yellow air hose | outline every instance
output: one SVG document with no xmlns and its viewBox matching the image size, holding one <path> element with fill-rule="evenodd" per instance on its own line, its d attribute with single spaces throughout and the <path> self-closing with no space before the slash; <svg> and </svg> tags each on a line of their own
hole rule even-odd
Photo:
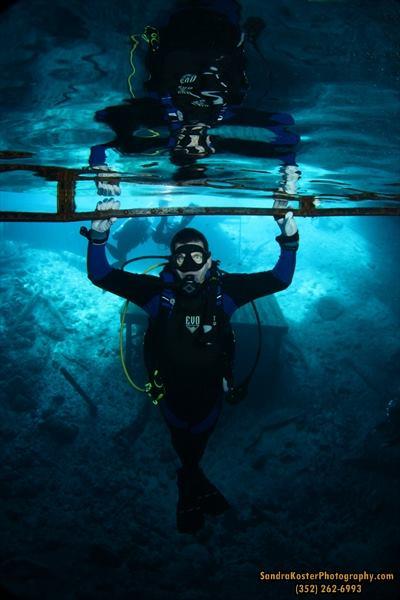
<svg viewBox="0 0 400 600">
<path fill-rule="evenodd" d="M 131 71 L 127 79 L 128 87 L 132 98 L 137 98 L 133 89 L 132 82 L 136 74 L 136 68 L 134 62 L 134 56 L 140 42 L 138 38 L 140 34 L 131 34 L 130 39 L 132 44 L 129 56 Z M 145 30 L 141 37 L 150 45 L 157 43 L 158 37 L 158 33 L 153 27 L 146 26 Z M 136 137 L 148 138 L 159 137 L 160 133 L 152 129 L 145 128 L 148 133 L 145 135 L 140 135 L 136 134 Z M 148 153 L 149 156 L 159 154 L 159 150 L 152 153 Z"/>
<path fill-rule="evenodd" d="M 128 381 L 131 386 L 136 390 L 143 393 L 147 393 L 150 391 L 152 384 L 149 382 L 145 384 L 144 388 L 137 385 L 132 379 L 128 371 L 125 361 L 123 346 L 123 331 L 125 323 L 126 314 L 129 306 L 129 300 L 126 300 L 123 309 L 121 316 L 121 322 L 119 336 L 119 342 L 120 358 L 123 370 Z M 155 269 L 165 265 L 165 263 L 159 263 L 149 267 L 143 271 L 143 274 L 146 274 Z M 159 402 L 153 400 L 154 405 Z"/>
<path fill-rule="evenodd" d="M 138 36 L 139 35 L 135 34 L 130 36 L 130 38 L 132 43 L 131 52 L 130 50 L 129 60 L 131 68 L 132 69 L 127 81 L 129 90 L 133 98 L 135 98 L 135 94 L 132 87 L 132 80 L 134 77 L 136 73 L 136 68 L 134 62 L 134 54 L 139 44 Z"/>
</svg>

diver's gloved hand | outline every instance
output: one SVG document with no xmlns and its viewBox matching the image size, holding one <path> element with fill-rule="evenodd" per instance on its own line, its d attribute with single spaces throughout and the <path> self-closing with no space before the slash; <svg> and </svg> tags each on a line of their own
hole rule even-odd
<svg viewBox="0 0 400 600">
<path fill-rule="evenodd" d="M 95 181 L 96 186 L 98 195 L 105 196 L 119 196 L 121 193 L 120 184 L 121 174 L 113 170 L 112 168 L 105 164 L 91 167 L 97 172 L 97 175 Z"/>
<path fill-rule="evenodd" d="M 120 206 L 120 201 L 111 199 L 106 199 L 106 200 L 98 202 L 96 206 L 96 212 L 99 211 L 99 219 L 93 220 L 91 224 L 91 228 L 89 232 L 90 240 L 93 242 L 98 244 L 107 241 L 109 235 L 109 231 L 112 225 L 117 219 L 116 217 L 105 218 L 101 218 L 101 211 L 118 210 Z"/>
<path fill-rule="evenodd" d="M 279 198 L 275 197 L 273 205 L 273 208 L 282 209 L 286 209 L 288 206 L 288 200 L 287 200 L 283 198 Z M 282 227 L 284 224 L 284 216 L 280 216 L 274 215 L 274 219 L 278 224 L 280 228 L 283 234 Z"/>
<path fill-rule="evenodd" d="M 276 239 L 282 248 L 289 250 L 298 250 L 299 236 L 297 225 L 294 219 L 292 211 L 288 211 L 283 218 L 276 218 L 279 227 L 281 231 L 281 235 L 276 237 Z"/>
<path fill-rule="evenodd" d="M 293 214 L 290 210 L 282 217 L 274 216 L 274 218 L 280 228 L 282 234 L 287 236 L 291 236 L 296 234 L 298 230 L 296 222 L 294 220 Z M 275 198 L 273 205 L 273 208 L 284 209 L 288 208 L 288 200 L 281 198 Z"/>
<path fill-rule="evenodd" d="M 281 234 L 289 237 L 295 235 L 298 231 L 297 225 L 294 219 L 293 212 L 290 211 L 285 214 L 284 218 L 274 217 L 281 231 Z"/>
</svg>

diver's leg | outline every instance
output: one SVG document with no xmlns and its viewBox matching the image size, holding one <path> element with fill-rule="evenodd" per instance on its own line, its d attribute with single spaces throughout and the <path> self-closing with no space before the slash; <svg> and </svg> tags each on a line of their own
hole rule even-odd
<svg viewBox="0 0 400 600">
<path fill-rule="evenodd" d="M 188 397 L 186 393 L 174 389 L 174 394 L 168 393 L 160 403 L 160 411 L 170 432 L 172 445 L 181 461 L 182 467 L 177 470 L 177 479 L 178 497 L 176 513 L 177 530 L 182 533 L 195 533 L 204 526 L 204 515 L 200 508 L 195 491 L 191 482 L 191 474 L 198 464 L 204 452 L 208 439 L 208 435 L 202 432 L 195 436 L 188 431 L 188 422 L 176 415 L 168 405 L 168 401 L 175 400 L 175 406 L 179 406 L 182 401 Z"/>
<path fill-rule="evenodd" d="M 199 465 L 209 439 L 213 429 L 200 433 L 193 433 L 189 431 L 171 430 L 171 438 L 172 444 L 182 463 L 182 467 L 177 470 L 178 501 L 177 506 L 177 529 L 182 532 L 193 533 L 199 530 L 204 524 L 204 514 L 213 515 L 219 515 L 226 511 L 230 506 L 228 502 L 221 492 L 208 480 Z"/>
<path fill-rule="evenodd" d="M 211 515 L 219 515 L 226 511 L 230 506 L 223 494 L 208 480 L 199 465 L 204 453 L 209 439 L 215 428 L 222 406 L 222 398 L 216 398 L 214 407 L 202 421 L 195 423 L 184 429 L 175 427 L 168 423 L 171 435 L 171 442 L 183 466 L 177 472 L 177 479 L 179 494 L 177 517 L 178 530 L 184 530 L 188 525 L 192 526 L 193 521 L 198 525 L 201 521 L 198 512 L 194 514 L 194 510 L 199 510 L 203 513 Z"/>
<path fill-rule="evenodd" d="M 209 436 L 205 434 L 192 435 L 187 431 L 169 426 L 171 434 L 171 442 L 182 464 L 181 468 L 177 470 L 177 479 L 178 497 L 176 515 L 177 529 L 182 533 L 195 533 L 204 526 L 204 516 L 199 504 L 197 491 L 193 483 L 193 473 L 198 469 L 198 465 L 203 455 Z"/>
<path fill-rule="evenodd" d="M 192 464 L 189 472 L 190 484 L 197 497 L 197 501 L 203 513 L 211 515 L 218 515 L 223 513 L 230 507 L 229 503 L 216 486 L 209 481 L 202 470 L 199 465 L 200 459 L 204 452 L 206 445 L 211 434 L 214 430 L 222 409 L 223 398 L 220 391 L 214 390 L 214 402 L 214 406 L 205 419 L 190 426 L 188 433 L 192 435 L 195 440 L 197 435 L 205 436 L 202 438 L 204 444 L 201 455 L 196 466 Z"/>
<path fill-rule="evenodd" d="M 171 440 L 172 445 L 180 460 L 182 465 L 182 471 L 188 473 L 197 469 L 205 451 L 212 430 L 199 433 L 192 433 L 189 431 L 170 427 Z"/>
<path fill-rule="evenodd" d="M 173 394 L 167 393 L 166 397 L 160 403 L 160 409 L 163 417 L 170 431 L 172 445 L 178 456 L 185 471 L 189 471 L 197 468 L 206 448 L 208 440 L 216 425 L 222 409 L 222 399 L 219 389 L 214 389 L 211 384 L 209 389 L 204 385 L 204 393 L 207 392 L 207 396 L 191 394 L 189 390 L 174 390 Z M 193 411 L 191 417 L 187 419 L 178 415 L 182 412 L 187 411 L 188 401 L 188 395 L 192 404 Z"/>
<path fill-rule="evenodd" d="M 207 386 L 207 399 L 201 394 L 195 397 L 190 395 L 194 411 L 204 405 L 206 399 L 209 413 L 202 417 L 200 413 L 192 417 L 189 422 L 177 416 L 166 402 L 170 401 L 177 408 L 181 406 L 187 408 L 188 389 L 179 393 L 175 389 L 173 395 L 167 394 L 166 398 L 160 404 L 161 413 L 170 431 L 172 444 L 181 462 L 182 466 L 177 471 L 178 500 L 177 507 L 177 527 L 180 532 L 193 533 L 199 530 L 204 524 L 203 513 L 212 514 L 220 514 L 228 508 L 229 504 L 221 493 L 208 480 L 200 468 L 199 464 L 203 456 L 209 439 L 215 427 L 222 408 L 222 397 L 219 384 L 214 390 Z"/>
<path fill-rule="evenodd" d="M 187 215 L 183 216 L 180 223 L 179 224 L 179 228 L 184 228 L 188 226 L 190 222 L 194 219 L 195 215 Z"/>
<path fill-rule="evenodd" d="M 152 234 L 152 238 L 155 243 L 160 244 L 166 243 L 166 245 L 170 245 L 169 244 L 170 239 L 165 235 L 165 229 L 166 225 L 167 217 L 161 217 L 159 222 Z"/>
<path fill-rule="evenodd" d="M 239 106 L 240 107 L 228 107 L 224 115 L 223 124 L 227 124 L 260 127 L 269 127 L 278 125 L 283 126 L 291 126 L 295 124 L 293 117 L 289 114 L 285 113 L 268 112 L 266 111 Z"/>
</svg>

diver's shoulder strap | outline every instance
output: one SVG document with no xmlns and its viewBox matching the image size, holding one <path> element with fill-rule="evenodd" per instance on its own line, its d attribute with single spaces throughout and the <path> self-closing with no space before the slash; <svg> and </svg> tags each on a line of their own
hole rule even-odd
<svg viewBox="0 0 400 600">
<path fill-rule="evenodd" d="M 205 317 L 205 322 L 211 324 L 213 320 L 214 315 L 216 315 L 217 309 L 223 308 L 223 302 L 222 281 L 221 283 L 222 274 L 218 267 L 219 261 L 213 261 L 209 272 L 210 274 L 208 278 L 208 290 L 207 305 Z"/>
<path fill-rule="evenodd" d="M 172 285 L 174 282 L 174 277 L 172 272 L 166 267 L 160 272 L 160 277 L 164 283 L 164 286 L 160 298 L 160 312 L 166 313 L 169 318 L 175 305 L 176 295 Z"/>
<path fill-rule="evenodd" d="M 222 307 L 223 305 L 223 298 L 222 277 L 222 273 L 219 269 L 218 267 L 219 261 L 213 261 L 213 265 L 212 268 L 214 271 L 213 275 L 215 283 L 216 299 L 216 306 L 218 307 Z"/>
</svg>

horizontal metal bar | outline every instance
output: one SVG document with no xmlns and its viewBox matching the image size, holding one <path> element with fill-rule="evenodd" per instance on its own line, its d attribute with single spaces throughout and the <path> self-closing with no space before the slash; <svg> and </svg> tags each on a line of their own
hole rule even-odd
<svg viewBox="0 0 400 600">
<path fill-rule="evenodd" d="M 192 206 L 188 207 L 170 207 L 142 208 L 119 210 L 102 211 L 100 216 L 98 211 L 66 213 L 17 212 L 5 211 L 0 211 L 0 221 L 9 222 L 72 222 L 85 221 L 97 219 L 114 217 L 119 218 L 138 217 L 173 216 L 191 215 L 198 216 L 216 215 L 223 216 L 283 216 L 287 211 L 282 209 L 264 208 L 222 207 L 201 207 Z M 300 209 L 288 209 L 297 217 L 369 216 L 400 216 L 400 207 L 343 208 L 311 209 L 308 205 Z"/>
</svg>

